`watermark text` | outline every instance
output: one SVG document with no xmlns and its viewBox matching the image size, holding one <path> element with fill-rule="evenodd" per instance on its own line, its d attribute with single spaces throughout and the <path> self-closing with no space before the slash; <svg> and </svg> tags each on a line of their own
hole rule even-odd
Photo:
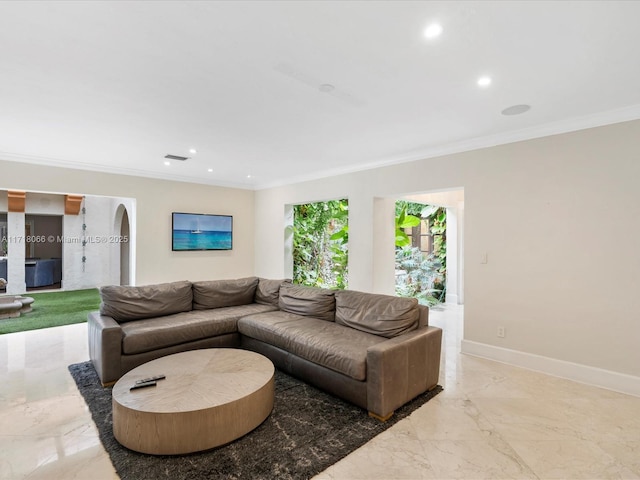
<svg viewBox="0 0 640 480">
<path fill-rule="evenodd" d="M 41 235 L 15 236 L 10 235 L 10 236 L 1 237 L 0 242 L 5 242 L 9 244 L 34 243 L 58 243 L 81 244 L 104 244 L 125 243 L 129 243 L 129 237 L 120 235 L 91 235 L 83 236 L 47 235 L 49 236 Z"/>
</svg>

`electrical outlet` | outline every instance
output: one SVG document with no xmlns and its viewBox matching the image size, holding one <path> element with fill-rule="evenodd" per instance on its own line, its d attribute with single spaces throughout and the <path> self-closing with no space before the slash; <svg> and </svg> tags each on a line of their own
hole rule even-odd
<svg viewBox="0 0 640 480">
<path fill-rule="evenodd" d="M 497 336 L 500 338 L 504 338 L 505 336 L 505 327 L 501 326 L 497 328 Z"/>
</svg>

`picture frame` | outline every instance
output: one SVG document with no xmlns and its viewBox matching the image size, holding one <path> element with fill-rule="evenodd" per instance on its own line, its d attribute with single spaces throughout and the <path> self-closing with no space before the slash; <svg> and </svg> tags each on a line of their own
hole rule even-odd
<svg viewBox="0 0 640 480">
<path fill-rule="evenodd" d="M 172 251 L 199 251 L 222 250 L 232 250 L 233 246 L 233 216 L 228 215 L 172 212 Z"/>
</svg>

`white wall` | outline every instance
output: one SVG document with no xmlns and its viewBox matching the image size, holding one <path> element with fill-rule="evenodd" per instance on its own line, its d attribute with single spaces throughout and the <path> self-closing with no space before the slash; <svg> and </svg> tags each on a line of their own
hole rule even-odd
<svg viewBox="0 0 640 480">
<path fill-rule="evenodd" d="M 81 212 L 77 215 L 65 215 L 63 219 L 63 236 L 65 240 L 63 244 L 63 289 L 68 290 L 75 290 L 119 283 L 119 271 L 113 263 L 112 258 L 112 248 L 114 241 L 113 219 L 115 212 L 115 198 L 87 195 L 83 200 L 81 209 L 85 207 L 85 214 Z M 82 240 L 86 240 L 86 245 L 82 245 Z M 81 228 L 86 224 L 86 229 Z M 82 262 L 84 256 L 86 261 Z"/>
<path fill-rule="evenodd" d="M 8 189 L 29 191 L 134 198 L 137 228 L 135 265 L 137 274 L 135 283 L 140 285 L 186 279 L 195 280 L 234 278 L 252 275 L 254 271 L 254 192 L 247 190 L 209 186 L 69 169 L 4 161 L 0 159 L 0 189 Z M 172 211 L 227 214 L 234 216 L 234 240 L 233 250 L 216 252 L 171 252 L 171 215 Z M 113 283 L 120 283 L 117 277 Z"/>
<path fill-rule="evenodd" d="M 485 352 L 511 351 L 533 356 L 547 357 L 565 365 L 588 366 L 629 377 L 640 387 L 640 325 L 639 316 L 640 250 L 637 246 L 640 235 L 640 195 L 637 182 L 640 177 L 640 120 L 350 174 L 256 192 L 256 274 L 274 278 L 283 276 L 284 254 L 283 244 L 284 204 L 348 197 L 350 209 L 350 288 L 373 291 L 386 282 L 377 276 L 389 255 L 373 239 L 373 225 L 377 225 L 374 203 L 376 198 L 447 189 L 464 188 L 464 227 L 465 343 L 488 346 Z M 506 327 L 506 338 L 497 338 L 497 327 Z M 480 263 L 485 253 L 489 263 Z"/>
</svg>

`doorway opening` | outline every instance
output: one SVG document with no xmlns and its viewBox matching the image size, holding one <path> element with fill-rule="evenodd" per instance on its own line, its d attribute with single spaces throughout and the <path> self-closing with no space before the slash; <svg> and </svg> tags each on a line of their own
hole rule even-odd
<svg viewBox="0 0 640 480">
<path fill-rule="evenodd" d="M 397 296 L 417 298 L 422 304 L 432 306 L 445 302 L 447 269 L 446 256 L 446 209 L 442 207 L 403 200 L 397 200 L 395 207 L 396 221 L 395 248 L 395 292 Z"/>
<path fill-rule="evenodd" d="M 43 215 L 25 214 L 25 283 L 27 292 L 42 290 L 54 290 L 62 288 L 63 274 L 63 244 L 61 240 L 63 235 L 63 215 Z"/>
<path fill-rule="evenodd" d="M 130 226 L 128 214 L 125 207 L 122 217 L 120 228 L 120 285 L 130 285 L 130 270 L 129 266 L 130 258 Z"/>
<path fill-rule="evenodd" d="M 422 210 L 415 205 L 411 211 L 418 214 L 416 224 L 403 228 L 408 240 L 408 245 L 404 247 L 406 256 L 404 266 L 410 266 L 421 260 L 425 262 L 421 267 L 425 275 L 424 282 L 427 290 L 435 290 L 424 295 L 443 295 L 440 299 L 443 303 L 464 304 L 464 287 L 463 283 L 464 265 L 463 259 L 464 243 L 463 229 L 464 225 L 464 188 L 407 195 L 396 199 L 399 205 L 415 204 L 422 205 Z M 398 289 L 412 290 L 415 286 L 407 285 L 407 275 L 402 267 L 403 253 L 396 250 L 396 293 L 399 294 Z M 444 272 L 438 271 L 444 266 Z"/>
</svg>

